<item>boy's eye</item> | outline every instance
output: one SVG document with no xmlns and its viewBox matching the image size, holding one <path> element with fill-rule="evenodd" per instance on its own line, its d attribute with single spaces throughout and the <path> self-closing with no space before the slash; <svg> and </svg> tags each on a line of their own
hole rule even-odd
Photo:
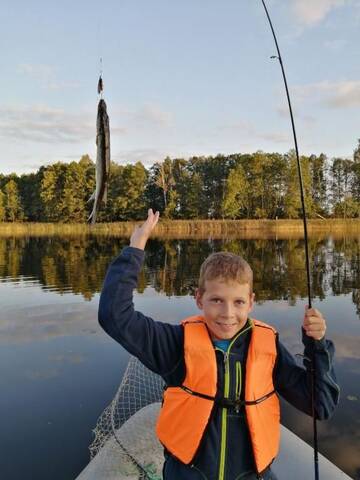
<svg viewBox="0 0 360 480">
<path fill-rule="evenodd" d="M 221 299 L 217 298 L 213 298 L 211 301 L 215 303 L 220 303 L 221 301 Z"/>
<path fill-rule="evenodd" d="M 245 302 L 242 300 L 237 300 L 236 303 L 238 305 L 243 305 Z"/>
</svg>

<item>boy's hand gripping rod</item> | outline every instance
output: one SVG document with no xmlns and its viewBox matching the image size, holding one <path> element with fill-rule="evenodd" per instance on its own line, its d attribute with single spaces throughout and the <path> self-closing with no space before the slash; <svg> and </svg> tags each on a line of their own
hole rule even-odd
<svg viewBox="0 0 360 480">
<path fill-rule="evenodd" d="M 308 244 L 307 227 L 306 214 L 301 166 L 299 155 L 295 125 L 292 108 L 286 75 L 277 39 L 271 19 L 266 5 L 264 0 L 261 0 L 270 26 L 278 54 L 270 58 L 277 58 L 279 61 L 285 86 L 291 121 L 296 155 L 298 170 L 303 217 L 305 244 L 306 268 L 307 276 L 308 298 L 308 303 L 310 309 L 312 305 L 311 298 L 311 286 L 310 269 Z M 314 353 L 311 360 L 311 400 L 312 406 L 313 428 L 314 460 L 315 476 L 315 480 L 319 480 L 318 451 L 317 430 L 317 426 L 315 412 L 315 379 L 316 377 Z"/>
</svg>

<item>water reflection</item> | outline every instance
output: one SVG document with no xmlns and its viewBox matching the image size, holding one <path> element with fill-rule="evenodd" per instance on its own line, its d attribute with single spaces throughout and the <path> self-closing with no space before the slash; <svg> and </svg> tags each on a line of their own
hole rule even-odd
<svg viewBox="0 0 360 480">
<path fill-rule="evenodd" d="M 143 292 L 147 285 L 151 285 L 158 291 L 170 296 L 188 295 L 194 292 L 201 263 L 212 251 L 224 250 L 239 254 L 249 261 L 254 271 L 254 286 L 257 296 L 257 301 L 284 299 L 293 305 L 299 297 L 303 298 L 307 296 L 306 276 L 304 272 L 304 247 L 302 239 L 264 239 L 210 240 L 151 240 L 148 245 L 144 270 L 139 279 L 138 291 Z M 109 263 L 127 243 L 126 239 L 84 235 L 71 237 L 48 237 L 0 238 L 0 280 L 8 282 L 21 282 L 25 284 L 39 283 L 43 289 L 64 294 L 68 292 L 80 294 L 89 301 L 100 289 Z M 312 237 L 309 244 L 312 272 L 312 283 L 314 296 L 319 299 L 323 299 L 328 295 L 350 294 L 360 316 L 360 237 L 341 239 Z"/>
<path fill-rule="evenodd" d="M 101 288 L 102 282 L 109 262 L 121 249 L 126 240 L 118 239 L 111 241 L 89 236 L 77 236 L 75 237 L 44 237 L 12 238 L 0 238 L 0 278 L 6 281 L 17 282 L 21 281 L 29 283 L 36 282 L 42 286 L 44 290 L 54 291 L 63 294 L 70 292 L 77 294 L 82 294 L 84 298 L 90 300 Z"/>
<path fill-rule="evenodd" d="M 78 459 L 79 432 L 84 432 L 81 462 L 65 473 L 61 455 L 54 451 L 48 464 L 39 456 L 36 466 L 32 450 L 26 460 L 27 469 L 36 470 L 39 480 L 51 478 L 58 480 L 75 477 L 88 459 L 87 447 L 91 441 L 90 433 L 101 410 L 111 399 L 120 377 L 117 370 L 125 367 L 127 356 L 123 351 L 121 363 L 114 360 L 122 349 L 100 331 L 97 321 L 97 300 L 108 265 L 127 243 L 128 239 L 84 235 L 68 237 L 0 237 L 0 296 L 2 304 L 0 315 L 0 405 L 6 411 L 4 427 L 7 436 L 0 435 L 0 444 L 9 457 L 8 467 L 16 479 L 23 478 L 24 466 L 17 477 L 14 472 L 18 452 L 11 453 L 6 439 L 21 436 L 25 422 L 36 431 L 59 423 L 59 430 L 52 434 L 58 444 L 70 445 L 70 440 L 60 430 L 62 420 L 71 414 L 71 424 L 81 418 L 83 423 L 73 434 L 73 454 L 69 453 L 65 458 Z M 254 269 L 254 288 L 256 295 L 255 317 L 268 321 L 278 329 L 285 344 L 294 353 L 301 351 L 299 328 L 307 296 L 306 276 L 304 269 L 304 245 L 301 239 L 247 239 L 163 240 L 155 239 L 149 242 L 144 269 L 141 273 L 135 300 L 136 307 L 159 320 L 174 322 L 194 313 L 193 297 L 201 262 L 213 251 L 224 250 L 240 254 L 248 260 Z M 337 347 L 336 368 L 342 391 L 341 403 L 332 421 L 319 424 L 320 451 L 354 478 L 359 473 L 360 423 L 360 351 L 358 347 L 360 332 L 360 238 L 311 237 L 310 242 L 314 303 L 328 319 L 329 332 Z M 311 421 L 284 403 L 282 422 L 311 443 Z M 14 427 L 13 420 L 19 395 L 24 389 L 31 394 L 31 412 L 37 405 L 39 412 L 23 419 Z M 93 411 L 86 421 L 74 407 L 75 403 Z M 38 436 L 48 446 L 51 433 L 43 432 Z M 107 382 L 104 391 L 99 390 L 99 378 Z M 50 463 L 54 471 L 49 475 Z"/>
</svg>

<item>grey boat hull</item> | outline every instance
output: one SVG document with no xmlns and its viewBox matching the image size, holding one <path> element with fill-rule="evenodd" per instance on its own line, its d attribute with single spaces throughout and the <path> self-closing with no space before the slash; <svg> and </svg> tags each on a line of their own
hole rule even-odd
<svg viewBox="0 0 360 480">
<path fill-rule="evenodd" d="M 117 432 L 117 437 L 123 446 L 140 464 L 161 475 L 163 460 L 163 449 L 156 437 L 154 431 L 156 419 L 160 408 L 159 402 L 147 406 L 140 410 L 126 422 L 122 426 Z M 280 480 L 284 479 L 299 480 L 306 480 L 314 478 L 313 449 L 288 429 L 281 426 L 281 446 L 279 455 L 273 464 L 272 468 Z M 138 480 L 140 474 L 131 460 L 129 460 L 113 437 L 107 441 L 103 447 L 77 478 L 76 480 Z M 335 480 L 351 480 L 351 478 L 320 454 L 319 459 L 320 478 Z"/>
</svg>

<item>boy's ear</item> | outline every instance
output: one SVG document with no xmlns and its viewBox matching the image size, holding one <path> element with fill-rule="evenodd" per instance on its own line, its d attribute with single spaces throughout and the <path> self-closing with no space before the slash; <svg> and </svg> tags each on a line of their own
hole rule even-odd
<svg viewBox="0 0 360 480">
<path fill-rule="evenodd" d="M 252 309 L 254 305 L 255 299 L 255 293 L 252 293 L 250 296 L 250 308 Z"/>
<path fill-rule="evenodd" d="M 196 288 L 195 292 L 195 296 L 196 304 L 199 309 L 201 309 L 203 308 L 202 301 L 202 297 L 198 288 Z"/>
</svg>

